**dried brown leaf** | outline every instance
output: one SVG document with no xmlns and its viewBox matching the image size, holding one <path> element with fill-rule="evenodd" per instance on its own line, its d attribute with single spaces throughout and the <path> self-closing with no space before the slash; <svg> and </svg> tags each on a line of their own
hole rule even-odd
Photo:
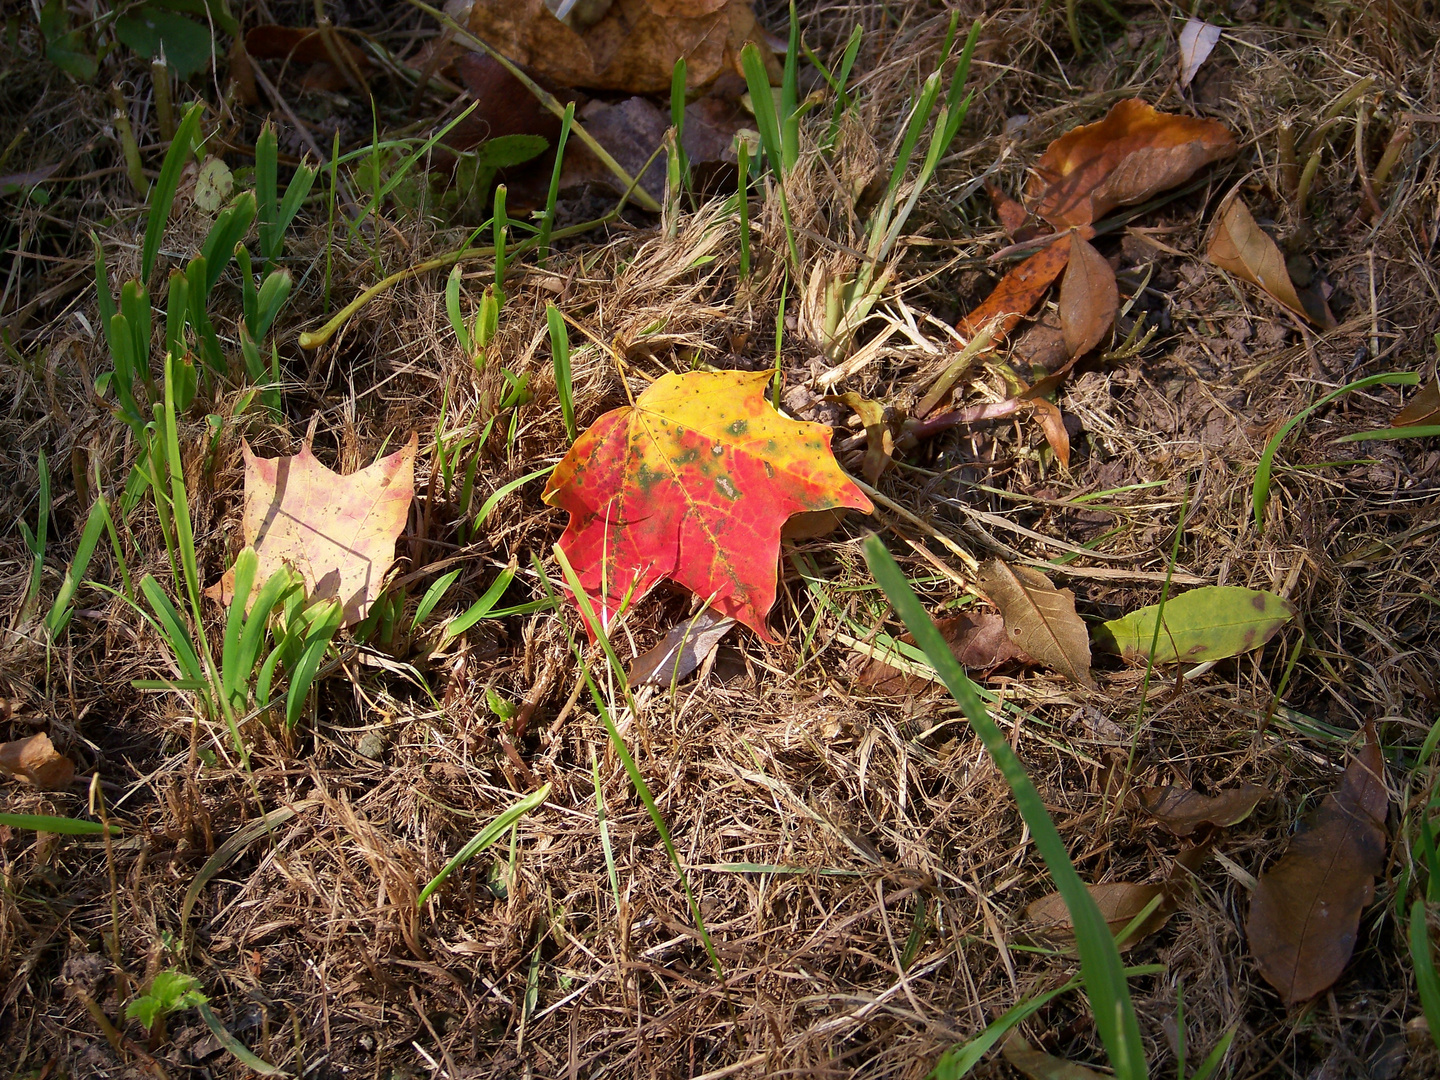
<svg viewBox="0 0 1440 1080">
<path fill-rule="evenodd" d="M 1246 934 L 1261 974 L 1289 1005 L 1308 999 L 1329 988 L 1342 973 L 1354 950 L 1362 910 L 1373 898 L 1375 876 L 1383 869 L 1386 838 L 1384 820 L 1389 798 L 1384 779 L 1384 760 L 1372 726 L 1367 724 L 1365 745 L 1345 770 L 1339 791 L 1328 796 L 1293 838 L 1284 856 L 1262 874 L 1252 895 Z"/>
<path fill-rule="evenodd" d="M 1012 237 L 1025 223 L 1029 216 L 1023 205 L 1011 197 L 1001 188 L 992 182 L 986 182 L 986 192 L 990 196 L 995 214 L 1005 232 Z"/>
<path fill-rule="evenodd" d="M 1440 424 L 1440 377 L 1435 377 L 1408 402 L 1393 419 L 1392 426 L 1397 427 Z"/>
<path fill-rule="evenodd" d="M 41 789 L 56 790 L 66 788 L 74 777 L 75 765 L 69 758 L 56 751 L 48 735 L 43 732 L 24 739 L 0 744 L 0 771 L 25 780 Z"/>
<path fill-rule="evenodd" d="M 1007 335 L 1044 295 L 1069 260 L 1071 236 L 1063 235 L 1009 271 L 987 298 L 966 316 L 957 327 L 967 340 L 988 326 L 992 326 L 992 342 L 997 343 Z"/>
<path fill-rule="evenodd" d="M 383 587 L 385 574 L 394 560 L 396 540 L 403 530 L 414 489 L 414 460 L 419 438 L 413 434 L 404 448 L 355 473 L 341 477 L 315 459 L 308 445 L 293 457 L 259 459 L 242 443 L 245 466 L 245 499 L 242 521 L 245 544 L 255 547 L 259 560 L 252 595 L 284 564 L 300 574 L 310 599 L 337 598 L 342 602 L 346 627 L 361 621 Z M 225 605 L 233 598 L 233 570 L 206 593 Z"/>
<path fill-rule="evenodd" d="M 1002 1046 L 1002 1056 L 1007 1063 L 1033 1080 L 1105 1080 L 1105 1075 L 1088 1068 L 1045 1053 L 1034 1048 L 1019 1034 L 1013 1032 Z"/>
<path fill-rule="evenodd" d="M 1012 660 L 1032 662 L 1028 656 L 1011 640 L 1005 630 L 1003 619 L 998 615 L 980 613 L 960 615 L 936 620 L 936 625 L 956 658 L 966 669 L 987 669 Z M 899 697 L 910 696 L 934 684 L 928 680 L 902 671 L 877 658 L 869 658 L 856 676 L 860 684 L 878 693 Z M 913 644 L 913 638 L 907 634 L 899 640 Z"/>
<path fill-rule="evenodd" d="M 573 26 L 557 19 L 542 0 L 475 0 L 470 13 L 469 29 L 494 48 L 543 77 L 563 86 L 619 91 L 634 94 L 668 92 L 675 61 L 683 56 L 687 62 L 687 82 L 691 88 L 708 84 L 727 68 L 736 69 L 740 49 L 746 40 L 755 40 L 772 66 L 774 62 L 748 0 L 615 0 L 594 23 Z"/>
<path fill-rule="evenodd" d="M 1008 635 L 1015 644 L 1040 663 L 1085 686 L 1095 686 L 1090 671 L 1090 648 L 1088 631 L 1076 612 L 1074 593 L 1068 589 L 1058 589 L 1039 571 L 1026 567 L 1013 567 L 996 558 L 983 566 L 979 578 L 980 587 L 1002 614 Z"/>
<path fill-rule="evenodd" d="M 1207 256 L 1212 263 L 1260 287 L 1276 301 L 1302 317 L 1310 318 L 1289 274 L 1284 255 L 1273 239 L 1260 228 L 1240 197 L 1236 194 L 1230 197 L 1221 208 L 1207 251 Z"/>
<path fill-rule="evenodd" d="M 1119 101 L 1102 121 L 1074 129 L 1051 144 L 1036 164 L 1028 187 L 1034 212 L 1058 227 L 1094 223 L 1115 207 L 1135 204 L 1186 181 L 1204 165 L 1233 155 L 1238 147 L 1228 128 L 1215 121 L 1162 113 L 1137 98 Z"/>
<path fill-rule="evenodd" d="M 696 616 L 685 620 L 673 627 L 657 645 L 633 661 L 627 674 L 627 680 L 632 687 L 650 684 L 667 686 L 683 680 L 700 667 L 719 645 L 722 639 L 737 625 L 734 619 L 722 616 L 707 608 Z"/>
<path fill-rule="evenodd" d="M 1272 792 L 1254 785 L 1244 785 L 1222 791 L 1211 797 L 1188 788 L 1170 786 L 1140 788 L 1137 795 L 1141 808 L 1175 836 L 1188 836 L 1203 826 L 1230 827 L 1246 819 L 1259 803 L 1271 797 Z"/>
<path fill-rule="evenodd" d="M 1166 891 L 1163 883 L 1142 884 L 1121 882 L 1089 885 L 1087 889 L 1113 933 L 1119 933 L 1158 896 Z M 1075 942 L 1073 923 L 1063 897 L 1058 893 L 1052 893 L 1030 904 L 1025 911 L 1026 931 L 1030 936 L 1051 946 L 1069 949 Z M 1173 907 L 1169 907 L 1162 901 L 1122 945 L 1122 951 L 1132 947 L 1164 926 L 1173 913 Z"/>
<path fill-rule="evenodd" d="M 1056 457 L 1064 467 L 1068 468 L 1070 460 L 1070 443 L 1068 431 L 1065 426 L 1062 412 L 1057 405 L 1041 397 L 1030 398 L 1032 411 Z"/>
<path fill-rule="evenodd" d="M 1104 339 L 1113 324 L 1119 308 L 1118 286 L 1114 271 L 1108 262 L 1089 241 L 1076 234 L 1071 240 L 1069 261 L 1061 285 L 1058 306 L 1066 348 L 1071 358 L 1086 354 Z"/>
</svg>

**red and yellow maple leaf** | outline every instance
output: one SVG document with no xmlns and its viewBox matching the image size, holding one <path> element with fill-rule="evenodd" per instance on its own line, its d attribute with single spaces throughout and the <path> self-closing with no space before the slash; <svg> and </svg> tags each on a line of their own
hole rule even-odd
<svg viewBox="0 0 1440 1080">
<path fill-rule="evenodd" d="M 785 419 L 763 398 L 770 372 L 668 373 L 650 386 L 633 405 L 606 412 L 578 441 L 551 475 L 543 501 L 569 511 L 571 519 L 560 543 L 593 605 L 606 624 L 628 593 L 637 599 L 666 577 L 707 599 L 711 608 L 754 629 L 763 639 L 774 640 L 764 621 L 775 597 L 780 533 L 785 520 L 797 513 L 843 507 L 871 512 L 871 503 L 838 466 L 831 452 L 828 426 Z"/>
</svg>

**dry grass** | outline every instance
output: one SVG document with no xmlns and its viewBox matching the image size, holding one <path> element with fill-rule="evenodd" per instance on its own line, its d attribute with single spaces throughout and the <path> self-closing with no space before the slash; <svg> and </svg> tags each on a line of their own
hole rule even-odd
<svg viewBox="0 0 1440 1080">
<path fill-rule="evenodd" d="M 35 631 L 7 637 L 0 677 L 7 739 L 44 729 L 98 784 L 126 836 L 112 848 L 0 829 L 0 1058 L 18 1077 L 147 1075 L 133 1045 L 118 1056 L 86 1011 L 84 993 L 118 1019 L 129 985 L 184 962 L 243 1041 L 296 1075 L 312 1077 L 925 1077 L 939 1052 L 1072 972 L 1073 962 L 1019 948 L 1024 905 L 1050 890 L 1001 778 L 939 690 L 904 699 L 870 697 L 855 681 L 855 648 L 889 618 L 853 543 L 871 526 L 885 531 L 936 608 L 967 595 L 903 541 L 948 551 L 910 520 L 884 512 L 795 549 L 819 569 L 822 607 L 791 560 L 773 622 L 780 646 L 738 636 L 701 681 L 644 694 L 621 728 L 673 834 L 724 969 L 714 975 L 656 831 L 614 753 L 569 651 L 577 623 L 568 611 L 486 623 L 440 655 L 418 642 L 402 654 L 429 686 L 352 653 L 320 686 L 317 715 L 292 737 L 253 729 L 253 777 L 180 696 L 137 693 L 129 681 L 164 675 L 160 642 L 124 604 L 87 589 L 68 639 L 48 655 Z M 1142 717 L 1140 673 L 1102 664 L 1095 693 L 1011 669 L 984 681 L 1011 706 L 1003 720 L 1087 881 L 1144 881 L 1167 874 L 1178 845 L 1114 798 L 1118 783 L 1264 784 L 1278 797 L 1225 836 L 1174 920 L 1126 958 L 1165 969 L 1131 983 L 1154 1074 L 1174 1070 L 1176 1000 L 1183 993 L 1190 1067 L 1233 1025 L 1232 1076 L 1433 1076 L 1435 1052 L 1406 1025 L 1419 1014 L 1397 916 L 1411 900 L 1409 841 L 1393 827 L 1390 861 L 1345 977 L 1302 1017 L 1288 1017 L 1249 961 L 1243 934 L 1248 882 L 1280 850 L 1297 816 L 1336 783 L 1347 741 L 1365 720 L 1382 721 L 1397 795 L 1429 783 L 1404 771 L 1439 707 L 1435 583 L 1440 574 L 1440 454 L 1432 439 L 1337 448 L 1334 436 L 1386 424 L 1400 398 L 1388 387 L 1350 396 L 1290 436 L 1262 537 L 1250 522 L 1250 485 L 1264 441 L 1324 389 L 1384 369 L 1434 371 L 1440 178 L 1435 5 L 1400 1 L 1367 7 L 1243 4 L 1194 91 L 1197 110 L 1232 124 L 1244 149 L 1202 190 L 1158 210 L 1104 249 L 1150 282 L 1164 330 L 1141 356 L 1073 377 L 1060 402 L 1077 424 L 1072 469 L 1056 465 L 1033 424 L 1007 422 L 935 439 L 880 485 L 887 496 L 968 551 L 1054 559 L 1095 540 L 1095 552 L 1056 570 L 1087 616 L 1108 617 L 1156 600 L 1183 505 L 1182 573 L 1286 593 L 1302 613 L 1307 646 L 1285 682 L 1296 627 L 1262 651 L 1180 681 L 1156 675 Z M 7 517 L 34 521 L 37 451 L 48 453 L 57 491 L 44 594 L 53 595 L 87 508 L 70 477 L 72 461 L 118 482 L 132 448 L 87 388 L 104 366 L 81 224 L 101 233 L 116 277 L 137 262 L 138 219 L 99 92 L 78 90 L 41 60 L 29 16 L 5 54 L 0 146 L 30 126 L 11 170 L 62 160 L 59 199 L 44 209 L 10 195 L 5 318 L 14 350 L 1 371 L 0 478 Z M 569 244 L 544 271 L 516 265 L 494 355 L 534 380 L 514 445 L 492 437 L 479 473 L 482 494 L 559 458 L 566 445 L 544 335 L 547 300 L 570 317 L 581 427 L 665 370 L 772 365 L 785 241 L 777 205 L 762 210 L 755 279 L 738 283 L 736 230 L 715 202 L 682 215 L 671 235 L 640 215 Z M 988 290 L 1002 236 L 974 179 L 986 171 L 1013 191 L 1048 140 L 1132 94 L 1173 109 L 1177 6 L 1120 5 L 1129 27 L 1080 4 L 1087 55 L 1073 56 L 1060 5 L 987 11 L 975 110 L 915 218 L 901 278 L 863 336 L 900 327 L 843 386 L 902 406 L 915 401 L 950 349 L 943 329 Z M 426 492 L 442 396 L 448 433 L 476 430 L 495 409 L 501 380 L 476 373 L 448 330 L 439 274 L 408 281 L 366 308 L 317 354 L 299 353 L 293 334 L 322 315 L 322 272 L 299 286 L 282 344 L 289 380 L 284 424 L 228 423 L 207 465 L 202 417 L 185 423 L 202 575 L 221 574 L 238 530 L 241 436 L 265 452 L 291 452 L 316 414 L 318 455 L 348 472 L 412 429 L 421 432 L 417 491 Z M 808 149 L 792 197 L 806 260 L 845 269 L 853 194 L 888 164 L 905 99 L 932 64 L 947 14 L 926 4 L 805 3 L 806 40 L 833 56 L 857 19 L 869 29 L 858 72 L 864 96 L 831 170 Z M 1258 210 L 1327 274 L 1340 328 L 1317 337 L 1201 261 L 1205 226 L 1221 193 L 1244 180 Z M 516 600 L 539 594 L 528 556 L 545 556 L 564 524 L 533 481 L 500 505 L 473 543 L 456 548 L 456 492 L 435 489 L 399 546 L 413 596 L 438 575 L 429 564 L 463 553 L 456 608 L 517 558 Z M 1353 111 L 1337 126 L 1302 221 L 1278 192 L 1277 127 L 1307 123 L 1365 76 L 1376 78 L 1359 160 L 1369 173 L 1403 112 L 1422 114 L 1373 220 L 1365 220 Z M 550 799 L 417 912 L 416 892 L 483 823 L 543 781 Z M 289 804 L 300 812 L 240 854 L 202 891 L 183 944 L 180 899 L 208 855 L 260 812 Z M 449 249 L 474 222 L 425 223 L 397 212 L 375 242 L 387 271 Z M 1055 1054 L 1101 1060 L 1086 1014 L 1072 995 L 1039 1011 L 1026 1033 Z M 158 1057 L 168 1075 L 246 1076 L 190 1015 Z M 645 649 L 688 610 L 688 598 L 659 590 L 614 635 L 623 657 Z M 781 361 L 790 388 L 826 371 L 792 285 Z M 0 617 L 13 624 L 30 566 L 15 532 L 0 540 Z M 370 123 L 357 104 L 314 104 L 316 132 L 363 144 Z M 84 813 L 85 789 L 41 794 L 9 783 L 5 811 Z M 375 279 L 368 254 L 339 245 L 332 294 L 342 303 Z M 401 48 L 416 21 L 359 7 L 345 16 Z M 136 575 L 165 561 L 144 506 L 131 519 Z M 324 263 L 324 221 L 312 215 L 291 245 L 299 266 Z M 488 692 L 529 708 L 527 729 L 514 735 L 487 705 Z M 613 894 L 596 809 L 596 768 L 619 891 Z M 235 141 L 253 139 L 259 117 L 236 113 Z M 102 546 L 90 576 L 119 578 Z M 488 275 L 474 268 L 465 279 L 471 302 Z M 987 372 L 971 395 L 1004 391 Z M 137 105 L 142 144 L 158 137 Z"/>
</svg>

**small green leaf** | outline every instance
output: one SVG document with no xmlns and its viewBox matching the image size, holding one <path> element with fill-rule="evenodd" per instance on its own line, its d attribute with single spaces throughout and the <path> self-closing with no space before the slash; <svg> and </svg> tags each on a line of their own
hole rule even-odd
<svg viewBox="0 0 1440 1080">
<path fill-rule="evenodd" d="M 1287 600 L 1271 593 L 1234 586 L 1206 586 L 1176 596 L 1165 603 L 1163 619 L 1153 659 L 1154 664 L 1187 663 L 1217 660 L 1238 655 L 1265 644 L 1296 612 Z M 1155 621 L 1159 605 L 1146 607 L 1096 627 L 1092 637 L 1097 650 L 1118 654 L 1129 660 L 1144 660 L 1155 637 Z"/>
<path fill-rule="evenodd" d="M 201 71 L 209 64 L 214 50 L 214 43 L 208 27 L 176 12 L 151 4 L 135 7 L 115 21 L 115 32 L 120 41 L 142 57 L 152 59 L 163 53 L 167 63 L 178 78 L 184 80 Z"/>
</svg>

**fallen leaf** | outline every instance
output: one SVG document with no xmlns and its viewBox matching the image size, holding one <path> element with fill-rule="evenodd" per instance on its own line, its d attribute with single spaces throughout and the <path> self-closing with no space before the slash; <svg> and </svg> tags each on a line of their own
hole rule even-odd
<svg viewBox="0 0 1440 1080">
<path fill-rule="evenodd" d="M 404 448 L 349 476 L 338 475 L 315 459 L 308 445 L 292 457 L 258 459 L 244 443 L 245 495 L 242 522 L 245 544 L 255 548 L 259 559 L 252 597 L 279 567 L 288 565 L 301 575 L 309 599 L 339 598 L 343 607 L 343 625 L 350 626 L 362 620 L 382 589 L 385 575 L 394 560 L 396 540 L 404 527 L 414 489 L 414 461 L 419 436 L 413 434 Z M 230 604 L 234 589 L 233 570 L 206 592 L 222 604 Z"/>
<path fill-rule="evenodd" d="M 1011 660 L 1031 662 L 1030 658 L 1007 636 L 1002 616 L 986 613 L 960 615 L 936 620 L 936 625 L 957 660 L 968 669 L 989 669 Z M 910 696 L 934 684 L 929 680 L 900 670 L 877 658 L 869 657 L 858 672 L 857 682 L 878 693 L 898 697 Z M 912 637 L 907 634 L 898 639 L 908 644 L 914 644 Z"/>
<path fill-rule="evenodd" d="M 1057 671 L 1074 682 L 1091 687 L 1089 635 L 1075 610 L 1075 597 L 1070 589 L 1059 590 L 1039 571 L 1026 567 L 1013 567 L 995 558 L 980 568 L 979 587 L 1002 614 L 1007 633 L 1013 642 L 1038 663 Z"/>
<path fill-rule="evenodd" d="M 1066 348 L 1072 358 L 1088 353 L 1104 339 L 1113 324 L 1119 308 L 1118 286 L 1114 271 L 1107 260 L 1083 237 L 1076 235 L 1071 240 L 1069 261 L 1060 287 L 1058 307 Z"/>
<path fill-rule="evenodd" d="M 26 739 L 0 744 L 0 771 L 25 780 L 37 787 L 46 790 L 57 790 L 67 788 L 75 775 L 75 765 L 69 758 L 56 751 L 48 735 L 39 733 Z"/>
<path fill-rule="evenodd" d="M 1070 461 L 1070 444 L 1069 433 L 1065 426 L 1062 412 L 1058 406 L 1042 397 L 1034 397 L 1029 402 L 1034 416 L 1041 428 L 1050 447 L 1063 467 L 1068 468 Z"/>
<path fill-rule="evenodd" d="M 1195 18 L 1190 18 L 1182 29 L 1179 38 L 1180 69 L 1179 74 L 1179 86 L 1182 90 L 1188 87 L 1218 42 L 1222 33 L 1221 28 Z"/>
<path fill-rule="evenodd" d="M 707 85 L 726 69 L 739 70 L 737 61 L 742 44 L 754 39 L 777 77 L 778 69 L 748 0 L 707 0 L 687 3 L 682 0 L 615 0 L 602 8 L 598 19 L 558 20 L 543 0 L 475 0 L 470 10 L 469 29 L 505 56 L 560 85 L 641 94 L 668 92 L 675 62 L 683 56 L 687 63 L 687 85 L 691 88 Z"/>
<path fill-rule="evenodd" d="M 455 59 L 455 71 L 476 103 L 474 111 L 455 125 L 445 137 L 444 144 L 454 150 L 468 150 L 484 140 L 513 135 L 538 135 L 554 146 L 560 131 L 561 121 L 538 101 L 525 85 L 501 64 L 486 54 L 467 52 Z M 555 96 L 564 104 L 573 100 L 573 96 L 561 90 Z"/>
<path fill-rule="evenodd" d="M 871 512 L 871 503 L 838 466 L 830 450 L 830 427 L 785 419 L 765 400 L 770 371 L 667 374 L 652 383 L 633 405 L 609 411 L 578 439 L 550 477 L 543 501 L 569 511 L 571 518 L 560 544 L 606 626 L 627 593 L 637 600 L 666 577 L 702 596 L 719 614 L 737 619 L 769 641 L 776 640 L 764 623 L 775 596 L 780 532 L 785 520 L 796 513 L 842 507 Z"/>
<path fill-rule="evenodd" d="M 1392 426 L 1399 427 L 1440 424 L 1440 377 L 1435 377 L 1407 403 L 1393 419 Z"/>
<path fill-rule="evenodd" d="M 1296 289 L 1288 271 L 1285 258 L 1275 241 L 1261 229 L 1237 193 L 1231 196 L 1221 208 L 1207 251 L 1207 257 L 1214 264 L 1260 287 L 1273 299 L 1300 316 L 1319 325 L 1324 325 L 1324 319 L 1312 318 Z"/>
<path fill-rule="evenodd" d="M 1170 598 L 1165 605 L 1159 637 L 1155 640 L 1155 624 L 1160 605 L 1148 606 L 1095 627 L 1093 641 L 1098 651 L 1116 653 L 1129 660 L 1144 661 L 1155 641 L 1154 664 L 1193 663 L 1223 659 L 1263 646 L 1296 612 L 1288 600 L 1271 593 L 1234 586 L 1203 586 Z"/>
<path fill-rule="evenodd" d="M 1106 1080 L 1106 1075 L 1035 1049 L 1017 1032 L 1008 1036 L 1001 1049 L 1002 1056 L 1006 1062 L 1033 1080 Z"/>
<path fill-rule="evenodd" d="M 986 182 L 985 189 L 991 199 L 996 216 L 1005 232 L 1012 237 L 1025 223 L 1029 216 L 1023 205 L 1011 197 L 1001 188 L 993 182 Z"/>
<path fill-rule="evenodd" d="M 992 328 L 992 344 L 996 344 L 1008 334 L 1042 297 L 1067 264 L 1070 254 L 1071 237 L 1066 233 L 1021 263 L 1005 275 L 986 299 L 963 319 L 957 328 L 967 340 L 988 326 Z"/>
<path fill-rule="evenodd" d="M 1246 927 L 1250 948 L 1262 975 L 1288 1006 L 1310 998 L 1330 987 L 1341 974 L 1354 951 L 1362 909 L 1373 900 L 1375 876 L 1383 869 L 1386 839 L 1384 820 L 1389 800 L 1384 778 L 1384 760 L 1372 725 L 1366 724 L 1366 743 L 1346 769 L 1338 792 L 1328 795 L 1291 841 L 1284 856 L 1260 875 L 1253 893 Z"/>
<path fill-rule="evenodd" d="M 861 473 L 872 486 L 877 483 L 880 477 L 893 466 L 894 435 L 886 421 L 886 408 L 882 402 L 864 398 L 856 392 L 847 392 L 836 397 L 858 415 L 864 427 L 867 437 Z"/>
<path fill-rule="evenodd" d="M 1118 101 L 1103 120 L 1074 129 L 1051 143 L 1034 167 L 1028 187 L 1033 212 L 1059 228 L 1094 223 L 1112 209 L 1141 202 L 1187 180 L 1206 164 L 1232 156 L 1238 148 L 1231 131 L 1216 121 L 1162 113 L 1137 98 Z"/>
<path fill-rule="evenodd" d="M 1223 790 L 1211 797 L 1191 789 L 1172 786 L 1140 788 L 1136 794 L 1141 808 L 1174 835 L 1183 837 L 1190 835 L 1203 826 L 1230 827 L 1246 819 L 1259 803 L 1271 797 L 1271 792 L 1255 785 L 1243 785 Z"/>
<path fill-rule="evenodd" d="M 328 36 L 320 29 L 290 27 L 268 24 L 252 28 L 244 37 L 244 50 L 255 59 L 278 60 L 305 68 L 301 83 L 308 89 L 341 92 L 351 87 L 352 76 L 366 77 L 375 69 L 369 57 L 340 32 L 332 30 Z"/>
<path fill-rule="evenodd" d="M 656 646 L 633 661 L 627 674 L 627 680 L 632 687 L 653 684 L 667 686 L 682 681 L 699 668 L 736 624 L 734 619 L 720 616 L 708 608 L 674 626 Z"/>
<path fill-rule="evenodd" d="M 1164 927 L 1177 910 L 1193 875 L 1197 873 L 1210 854 L 1209 843 L 1185 849 L 1179 853 L 1165 881 L 1153 883 L 1105 883 L 1088 885 L 1087 889 L 1114 935 L 1119 934 L 1159 896 L 1161 901 L 1120 946 L 1122 953 Z M 1025 928 L 1027 935 L 1051 947 L 1070 949 L 1075 945 L 1075 934 L 1069 911 L 1061 895 L 1057 891 L 1030 903 L 1025 912 Z"/>
</svg>

